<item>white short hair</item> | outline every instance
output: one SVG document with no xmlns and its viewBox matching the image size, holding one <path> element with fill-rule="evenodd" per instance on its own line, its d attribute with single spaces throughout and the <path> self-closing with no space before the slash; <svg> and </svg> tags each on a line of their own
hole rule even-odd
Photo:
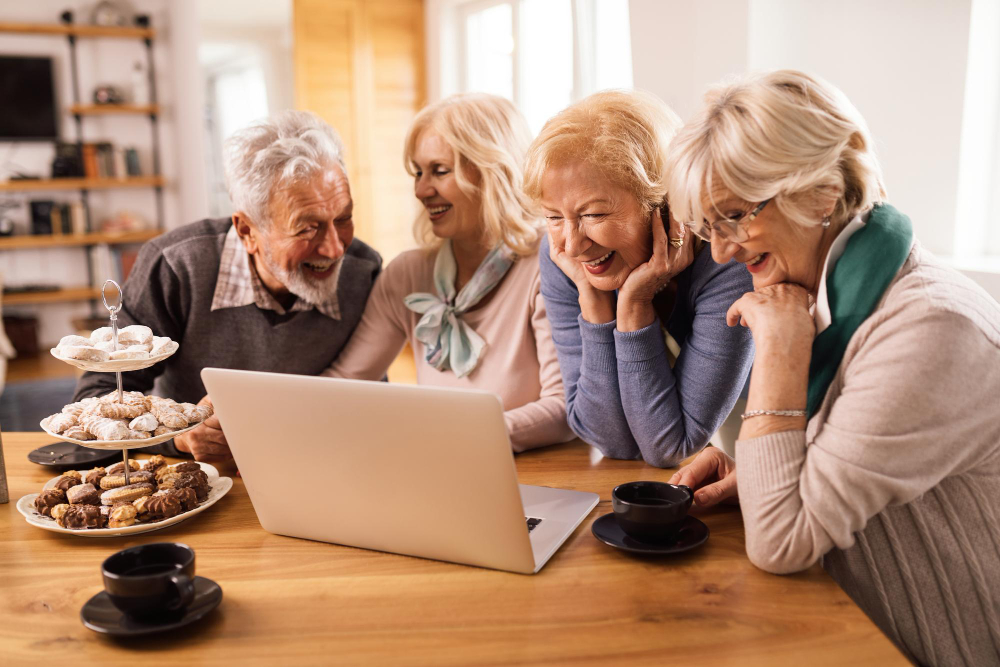
<svg viewBox="0 0 1000 667">
<path fill-rule="evenodd" d="M 817 77 L 793 69 L 746 76 L 711 89 L 706 96 L 704 107 L 681 129 L 671 144 L 667 161 L 669 204 L 677 219 L 698 221 L 716 216 L 703 209 L 702 200 L 706 191 L 710 196 L 720 185 L 747 202 L 759 202 L 773 198 L 776 206 L 787 218 L 806 226 L 821 224 L 816 212 L 832 204 L 831 221 L 837 227 L 886 198 L 882 175 L 869 131 L 863 117 L 840 90 Z"/>
<path fill-rule="evenodd" d="M 269 205 L 272 194 L 281 185 L 301 181 L 334 164 L 344 167 L 342 140 L 334 129 L 315 114 L 305 111 L 285 110 L 236 132 L 224 142 L 224 164 L 228 193 L 235 209 L 246 214 L 255 223 L 264 227 L 270 226 Z"/>
</svg>

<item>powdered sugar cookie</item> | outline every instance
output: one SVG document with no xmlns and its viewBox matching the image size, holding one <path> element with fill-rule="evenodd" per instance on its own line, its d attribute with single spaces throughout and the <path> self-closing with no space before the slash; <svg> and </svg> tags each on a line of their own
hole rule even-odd
<svg viewBox="0 0 1000 667">
<path fill-rule="evenodd" d="M 109 356 L 107 352 L 88 346 L 67 346 L 58 348 L 59 354 L 65 358 L 82 360 L 103 362 L 109 360 Z"/>
<path fill-rule="evenodd" d="M 93 346 L 92 342 L 87 338 L 77 335 L 67 335 L 60 340 L 57 347 L 78 346 Z"/>
</svg>

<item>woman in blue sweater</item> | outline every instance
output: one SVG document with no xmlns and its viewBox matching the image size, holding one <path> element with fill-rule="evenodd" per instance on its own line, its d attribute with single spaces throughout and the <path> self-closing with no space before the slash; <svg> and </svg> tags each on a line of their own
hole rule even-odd
<svg viewBox="0 0 1000 667">
<path fill-rule="evenodd" d="M 530 148 L 526 163 L 525 190 L 538 202 L 548 222 L 548 236 L 540 251 L 541 287 L 564 380 L 568 423 L 575 433 L 610 458 L 641 459 L 654 466 L 669 467 L 702 449 L 732 410 L 752 365 L 753 343 L 748 331 L 726 325 L 727 308 L 752 287 L 749 275 L 739 263 L 715 264 L 707 247 L 667 213 L 665 160 L 669 143 L 682 122 L 660 99 L 645 93 L 610 91 L 594 94 L 550 119 Z"/>
</svg>

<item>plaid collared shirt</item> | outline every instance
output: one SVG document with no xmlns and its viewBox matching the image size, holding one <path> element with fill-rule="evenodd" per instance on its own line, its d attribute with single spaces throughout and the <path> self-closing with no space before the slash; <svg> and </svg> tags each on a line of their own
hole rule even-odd
<svg viewBox="0 0 1000 667">
<path fill-rule="evenodd" d="M 315 308 L 322 314 L 335 320 L 340 320 L 340 311 L 337 290 L 333 289 L 328 298 L 323 303 L 313 304 L 298 296 L 291 308 L 286 310 L 271 294 L 263 284 L 233 225 L 226 236 L 222 251 L 216 287 L 211 307 L 212 311 L 224 308 L 239 307 L 254 304 L 260 309 L 271 310 L 283 315 L 287 312 L 305 311 Z"/>
</svg>

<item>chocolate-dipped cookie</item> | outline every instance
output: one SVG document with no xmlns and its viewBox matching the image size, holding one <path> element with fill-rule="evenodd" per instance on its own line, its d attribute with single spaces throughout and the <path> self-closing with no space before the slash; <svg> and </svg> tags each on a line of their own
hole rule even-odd
<svg viewBox="0 0 1000 667">
<path fill-rule="evenodd" d="M 51 509 L 57 505 L 66 503 L 66 493 L 61 489 L 50 488 L 42 491 L 34 501 L 34 508 L 41 514 L 47 516 L 51 516 Z"/>
<path fill-rule="evenodd" d="M 71 505 L 70 508 L 63 513 L 59 520 L 59 524 L 66 528 L 74 529 L 97 528 L 104 526 L 105 519 L 98 507 L 93 505 Z"/>
<path fill-rule="evenodd" d="M 104 467 L 96 467 L 86 473 L 83 479 L 84 482 L 91 484 L 96 487 L 100 487 L 100 482 L 103 477 L 106 476 L 107 472 Z"/>
<path fill-rule="evenodd" d="M 106 470 L 107 474 L 124 474 L 124 462 L 120 461 L 110 466 Z M 129 458 L 129 464 L 130 470 L 137 471 L 140 469 L 140 465 L 138 461 Z"/>
<path fill-rule="evenodd" d="M 66 491 L 66 496 L 70 504 L 77 504 L 100 505 L 100 492 L 95 488 L 93 484 L 88 483 L 75 486 Z"/>
<path fill-rule="evenodd" d="M 63 475 L 57 479 L 53 487 L 65 491 L 82 483 L 80 478 L 68 475 Z"/>
</svg>

